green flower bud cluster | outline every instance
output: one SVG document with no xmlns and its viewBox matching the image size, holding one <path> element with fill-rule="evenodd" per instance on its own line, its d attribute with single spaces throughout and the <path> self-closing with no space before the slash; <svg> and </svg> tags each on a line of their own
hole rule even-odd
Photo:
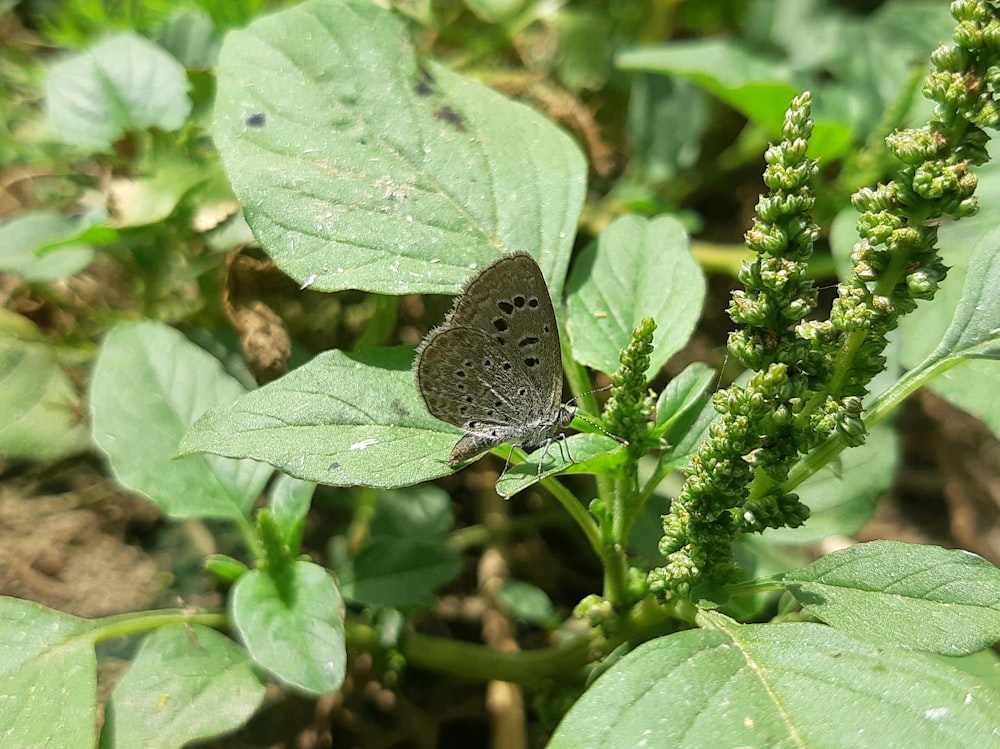
<svg viewBox="0 0 1000 749">
<path fill-rule="evenodd" d="M 759 371 L 746 386 L 734 386 L 716 393 L 713 404 L 721 416 L 710 428 L 708 437 L 692 460 L 690 476 L 664 519 L 664 534 L 659 547 L 668 564 L 650 574 L 650 587 L 667 595 L 685 590 L 687 584 L 705 574 L 716 580 L 734 573 L 730 548 L 736 533 L 801 523 L 809 514 L 797 497 L 779 489 L 800 449 L 816 440 L 807 423 L 800 425 L 797 415 L 807 401 L 812 379 L 823 371 L 823 360 L 815 356 L 812 342 L 797 335 L 796 328 L 816 306 L 816 289 L 803 277 L 819 231 L 808 215 L 815 201 L 809 184 L 818 167 L 806 154 L 812 126 L 808 93 L 794 100 L 785 119 L 782 143 L 767 150 L 764 181 L 773 191 L 757 203 L 757 218 L 745 239 L 758 255 L 753 263 L 744 263 L 739 275 L 746 289 L 734 292 L 729 312 L 733 320 L 745 327 L 729 336 L 728 351 L 746 367 Z M 749 487 L 757 485 L 762 490 L 751 494 Z"/>
<path fill-rule="evenodd" d="M 645 444 L 648 439 L 655 408 L 655 400 L 646 387 L 647 378 L 653 346 L 653 336 L 656 326 L 652 318 L 646 318 L 633 330 L 630 344 L 620 353 L 620 367 L 612 376 L 612 393 L 605 406 L 603 419 L 609 432 L 629 440 L 629 449 L 637 457 L 645 452 Z"/>
<path fill-rule="evenodd" d="M 805 153 L 812 126 L 808 93 L 794 99 L 786 116 L 782 143 L 767 150 L 765 182 L 772 193 L 758 202 L 757 219 L 745 238 L 758 257 L 739 272 L 746 290 L 734 293 L 729 311 L 733 320 L 744 327 L 729 337 L 728 352 L 756 374 L 747 385 L 719 392 L 713 402 L 720 415 L 692 460 L 690 474 L 665 519 L 660 548 L 668 563 L 649 574 L 650 588 L 664 597 L 684 595 L 698 579 L 724 583 L 735 571 L 730 545 L 738 534 L 803 523 L 809 512 L 785 486 L 793 462 L 834 435 L 845 447 L 863 444 L 866 436 L 862 402 L 872 378 L 885 368 L 886 334 L 921 301 L 932 299 L 948 272 L 937 251 L 937 227 L 943 217 L 956 219 L 976 213 L 976 178 L 969 168 L 987 161 L 985 128 L 1000 125 L 1000 3 L 983 0 L 958 0 L 951 5 L 957 24 L 953 45 L 936 50 L 923 92 L 937 103 L 933 119 L 923 128 L 896 132 L 887 138 L 888 149 L 902 162 L 895 181 L 855 193 L 859 239 L 852 252 L 853 274 L 840 287 L 828 320 L 804 320 L 815 309 L 816 293 L 802 273 L 819 231 L 808 216 L 814 202 L 809 184 L 818 167 Z"/>
</svg>

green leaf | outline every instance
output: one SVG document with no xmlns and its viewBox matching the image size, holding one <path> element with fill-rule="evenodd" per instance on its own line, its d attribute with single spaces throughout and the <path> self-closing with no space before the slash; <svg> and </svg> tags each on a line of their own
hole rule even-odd
<svg viewBox="0 0 1000 749">
<path fill-rule="evenodd" d="M 180 444 L 180 453 L 210 452 L 229 457 L 262 460 L 299 479 L 337 486 L 358 485 L 389 489 L 423 482 L 453 472 L 446 460 L 462 431 L 428 415 L 415 386 L 412 370 L 412 346 L 351 353 L 329 350 L 283 377 L 206 414 L 193 425 Z M 601 434 L 571 436 L 561 455 L 557 445 L 545 452 L 544 476 L 559 472 L 606 472 L 621 461 L 605 454 L 620 444 Z M 507 497 L 538 481 L 537 461 L 544 451 L 536 450 L 528 461 L 508 472 Z"/>
<path fill-rule="evenodd" d="M 562 473 L 592 473 L 605 474 L 613 472 L 624 460 L 623 445 L 604 434 L 585 433 L 571 435 L 565 440 L 554 441 L 547 447 L 536 449 L 522 462 L 513 466 L 509 466 L 497 483 L 496 490 L 500 497 L 507 499 L 537 483 L 540 479 Z"/>
<path fill-rule="evenodd" d="M 767 59 L 745 47 L 741 41 L 730 39 L 677 40 L 668 44 L 636 48 L 619 53 L 617 63 L 622 70 L 636 70 L 678 76 L 696 83 L 729 104 L 752 120 L 763 123 L 776 132 L 780 132 L 784 112 L 790 100 L 799 93 L 788 64 L 774 59 Z"/>
<path fill-rule="evenodd" d="M 374 536 L 350 564 L 337 570 L 345 597 L 360 604 L 393 607 L 433 603 L 433 593 L 437 588 L 454 579 L 462 571 L 462 560 L 458 554 L 440 543 L 406 538 Z"/>
<path fill-rule="evenodd" d="M 676 76 L 691 81 L 722 100 L 754 122 L 760 123 L 772 133 L 780 133 L 785 111 L 790 101 L 799 93 L 803 83 L 787 61 L 767 57 L 750 49 L 742 41 L 731 39 L 700 39 L 696 40 L 673 41 L 668 44 L 633 48 L 618 55 L 617 64 L 622 69 Z M 847 124 L 817 116 L 813 136 L 810 143 L 810 152 L 825 159 L 835 158 L 846 152 L 851 143 L 851 133 Z"/>
<path fill-rule="evenodd" d="M 289 544 L 293 555 L 297 554 L 300 548 L 302 535 L 307 514 L 310 509 L 316 483 L 301 481 L 285 474 L 279 474 L 270 488 L 268 504 L 273 515 L 273 519 L 284 535 L 285 542 Z"/>
<path fill-rule="evenodd" d="M 247 566 L 242 562 L 226 555 L 220 554 L 210 554 L 204 559 L 203 564 L 204 571 L 220 580 L 229 584 L 233 583 L 249 571 Z"/>
<path fill-rule="evenodd" d="M 82 415 L 80 398 L 68 377 L 59 366 L 54 348 L 44 343 L 24 340 L 15 328 L 24 327 L 23 333 L 30 336 L 38 332 L 27 321 L 10 313 L 0 313 L 11 325 L 13 335 L 0 334 L 0 454 L 10 458 L 31 458 L 44 461 L 55 460 L 89 449 L 89 439 Z"/>
<path fill-rule="evenodd" d="M 539 114 L 432 62 L 418 63 L 402 19 L 367 0 L 311 1 L 261 19 L 226 37 L 220 56 L 217 104 L 213 136 L 251 228 L 278 267 L 305 286 L 326 291 L 353 288 L 390 294 L 458 292 L 472 269 L 483 266 L 507 251 L 528 250 L 539 260 L 553 297 L 559 299 L 585 191 L 586 165 L 575 142 Z"/>
<path fill-rule="evenodd" d="M 708 436 L 708 428 L 718 414 L 712 403 L 712 384 L 717 381 L 717 373 L 706 365 L 696 362 L 688 366 L 668 383 L 657 401 L 655 435 L 667 440 L 668 446 L 660 453 L 659 462 L 663 467 L 683 468 L 703 439 Z"/>
<path fill-rule="evenodd" d="M 166 52 L 135 33 L 123 32 L 110 37 L 86 51 L 66 57 L 50 68 L 46 83 L 46 100 L 51 124 L 66 142 L 97 150 L 109 151 L 113 143 L 127 130 L 139 130 L 154 127 L 167 131 L 177 130 L 183 125 L 191 110 L 191 102 L 187 95 L 189 84 L 183 67 Z"/>
<path fill-rule="evenodd" d="M 499 602 L 513 613 L 518 619 L 543 626 L 551 621 L 554 615 L 554 608 L 551 600 L 544 590 L 534 585 L 518 580 L 507 580 L 497 594 Z"/>
<path fill-rule="evenodd" d="M 90 401 L 94 442 L 108 455 L 114 477 L 125 486 L 150 498 L 166 513 L 175 517 L 211 517 L 232 518 L 246 515 L 271 474 L 271 468 L 250 462 L 234 462 L 203 455 L 174 461 L 181 438 L 192 423 L 211 407 L 234 400 L 244 390 L 235 379 L 224 373 L 219 361 L 162 323 L 147 321 L 120 325 L 111 330 L 103 342 L 92 375 Z"/>
<path fill-rule="evenodd" d="M 94 250 L 83 242 L 70 244 L 48 252 L 43 251 L 45 247 L 53 243 L 76 239 L 85 227 L 80 220 L 69 219 L 56 212 L 28 212 L 0 225 L 0 271 L 10 272 L 29 282 L 49 282 L 70 276 L 86 268 L 94 258 Z"/>
<path fill-rule="evenodd" d="M 901 650 L 882 650 L 818 624 L 795 623 L 728 627 L 726 631 L 690 630 L 644 643 L 604 673 L 571 709 L 554 734 L 548 749 L 585 746 L 594 749 L 643 746 L 687 748 L 749 746 L 777 749 L 797 747 L 982 747 L 994 745 L 1000 695 L 979 681 L 928 656 Z"/>
<path fill-rule="evenodd" d="M 93 746 L 95 741 L 97 697 L 93 623 L 49 609 L 36 603 L 0 596 L 0 702 L 4 706 L 0 713 L 0 732 L 7 747 L 76 747 Z"/>
<path fill-rule="evenodd" d="M 299 479 L 331 485 L 359 485 L 389 488 L 422 482 L 451 472 L 445 461 L 461 431 L 430 416 L 419 397 L 412 372 L 412 346 L 352 353 L 330 350 L 273 382 L 203 416 L 185 436 L 180 448 L 182 453 L 211 452 L 226 456 L 262 460 Z"/>
<path fill-rule="evenodd" d="M 637 74 L 632 79 L 628 112 L 628 132 L 630 146 L 628 168 L 630 174 L 655 183 L 667 181 L 695 165 L 701 150 L 701 138 L 709 122 L 707 98 L 703 91 L 688 81 L 652 74 Z"/>
<path fill-rule="evenodd" d="M 826 466 L 795 489 L 801 501 L 811 509 L 810 517 L 801 528 L 766 529 L 762 535 L 764 541 L 790 545 L 813 544 L 833 535 L 852 536 L 861 529 L 874 513 L 878 501 L 894 484 L 899 463 L 899 437 L 895 424 L 886 422 L 878 425 L 869 432 L 865 445 L 844 451 L 836 461 Z"/>
<path fill-rule="evenodd" d="M 980 239 L 973 251 L 965 277 L 965 285 L 952 321 L 930 359 L 949 357 L 996 359 L 1000 358 L 1000 299 L 996 293 L 1000 285 L 1000 229 L 995 229 Z"/>
<path fill-rule="evenodd" d="M 442 539 L 454 522 L 450 495 L 430 484 L 400 491 L 390 491 L 379 493 L 375 503 L 375 514 L 371 521 L 370 532 L 373 537 L 379 535 L 426 540 Z"/>
<path fill-rule="evenodd" d="M 204 163 L 172 155 L 162 155 L 157 159 L 155 171 L 149 177 L 117 179 L 113 183 L 112 190 L 116 207 L 115 227 L 134 227 L 151 225 L 162 221 L 172 214 L 184 197 L 194 188 L 209 181 L 220 168 L 218 162 Z"/>
<path fill-rule="evenodd" d="M 161 749 L 181 747 L 194 740 L 211 737 L 234 730 L 244 724 L 264 700 L 265 688 L 245 650 L 214 630 L 201 626 L 178 625 L 157 630 L 147 637 L 125 676 L 117 684 L 112 694 L 102 737 L 102 744 L 120 747 L 156 746 Z"/>
<path fill-rule="evenodd" d="M 664 363 L 686 343 L 700 316 L 705 294 L 705 277 L 691 255 L 687 235 L 682 225 L 670 216 L 649 220 L 636 216 L 625 216 L 617 219 L 576 259 L 567 289 L 568 327 L 574 360 L 609 374 L 619 368 L 619 352 L 630 342 L 632 330 L 643 318 L 652 317 L 657 323 L 648 377 L 653 378 Z"/>
<path fill-rule="evenodd" d="M 785 574 L 784 580 L 790 592 L 812 613 L 835 627 L 855 636 L 881 644 L 902 646 L 954 656 L 976 652 L 1000 640 L 1000 570 L 975 554 L 901 542 L 881 541 L 859 545 L 828 554 L 807 567 Z"/>
<path fill-rule="evenodd" d="M 158 30 L 156 40 L 160 46 L 171 54 L 187 68 L 210 69 L 216 64 L 220 42 L 216 36 L 213 20 L 208 13 L 200 8 L 184 8 L 174 12 Z"/>
<path fill-rule="evenodd" d="M 254 660 L 284 682 L 308 693 L 319 694 L 339 689 L 344 679 L 346 664 L 342 597 L 325 569 L 314 564 L 300 561 L 291 566 L 286 598 L 282 596 L 278 583 L 263 570 L 254 570 L 241 577 L 232 590 L 230 601 L 233 624 Z"/>
</svg>

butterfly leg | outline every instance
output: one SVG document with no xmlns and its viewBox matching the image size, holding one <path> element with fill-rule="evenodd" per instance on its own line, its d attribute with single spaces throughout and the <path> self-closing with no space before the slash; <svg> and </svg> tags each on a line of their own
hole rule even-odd
<svg viewBox="0 0 1000 749">
<path fill-rule="evenodd" d="M 497 479 L 497 484 L 501 481 L 507 472 L 510 466 L 513 452 L 518 445 L 512 444 L 503 468 Z"/>
</svg>

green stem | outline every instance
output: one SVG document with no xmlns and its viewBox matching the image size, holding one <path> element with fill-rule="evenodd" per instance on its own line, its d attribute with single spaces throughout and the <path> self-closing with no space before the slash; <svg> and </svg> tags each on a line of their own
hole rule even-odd
<svg viewBox="0 0 1000 749">
<path fill-rule="evenodd" d="M 629 504 L 627 498 L 626 476 L 613 481 L 611 493 L 605 497 L 607 511 L 602 525 L 604 576 L 603 592 L 604 598 L 617 608 L 623 605 L 626 599 L 627 561 L 627 516 Z"/>
<path fill-rule="evenodd" d="M 562 678 L 584 667 L 595 659 L 655 628 L 659 628 L 670 619 L 692 619 L 694 614 L 690 604 L 680 599 L 669 604 L 659 604 L 651 597 L 647 597 L 615 622 L 614 634 L 606 634 L 602 628 L 592 626 L 585 634 L 573 635 L 567 634 L 550 647 L 523 652 L 503 652 L 485 646 L 411 632 L 404 636 L 400 643 L 410 665 L 481 681 L 498 680 L 521 684 L 534 684 L 547 679 Z M 377 640 L 371 637 L 371 647 L 377 647 Z M 352 643 L 358 642 L 358 637 L 351 637 Z"/>
<path fill-rule="evenodd" d="M 253 524 L 250 519 L 243 515 L 237 515 L 234 519 L 237 529 L 246 546 L 251 553 L 254 559 L 257 560 L 264 558 L 264 549 L 257 532 Z"/>
<path fill-rule="evenodd" d="M 602 540 L 600 530 L 594 519 L 573 493 L 568 490 L 563 484 L 553 477 L 543 478 L 540 483 L 562 506 L 573 519 L 581 530 L 592 548 L 599 559 L 604 559 Z"/>
<path fill-rule="evenodd" d="M 228 626 L 229 619 L 225 611 L 193 613 L 180 609 L 166 610 L 124 614 L 94 620 L 96 625 L 96 641 L 100 642 L 162 628 L 166 626 L 178 624 L 192 625 L 197 624 L 217 628 Z"/>
</svg>

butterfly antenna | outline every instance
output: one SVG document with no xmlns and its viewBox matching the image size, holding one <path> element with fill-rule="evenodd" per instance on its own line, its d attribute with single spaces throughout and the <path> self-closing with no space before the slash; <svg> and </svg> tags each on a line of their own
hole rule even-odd
<svg viewBox="0 0 1000 749">
<path fill-rule="evenodd" d="M 580 418 L 607 436 L 624 445 L 629 445 L 629 442 L 625 439 L 610 432 L 599 424 L 578 412 L 573 415 Z"/>
<path fill-rule="evenodd" d="M 575 418 L 577 416 L 607 436 L 624 445 L 629 445 L 628 441 L 612 433 L 605 429 L 599 424 L 593 421 L 584 415 L 580 414 L 578 410 L 574 410 L 573 415 Z M 598 392 L 606 391 L 612 388 L 612 384 L 604 387 L 594 389 L 574 396 L 566 402 L 566 406 L 570 406 L 579 398 Z M 575 409 L 576 407 L 572 406 Z"/>
<path fill-rule="evenodd" d="M 567 406 L 571 405 L 578 399 L 594 393 L 606 391 L 611 389 L 614 385 L 610 385 L 594 389 L 574 396 L 569 399 L 566 403 Z"/>
</svg>

